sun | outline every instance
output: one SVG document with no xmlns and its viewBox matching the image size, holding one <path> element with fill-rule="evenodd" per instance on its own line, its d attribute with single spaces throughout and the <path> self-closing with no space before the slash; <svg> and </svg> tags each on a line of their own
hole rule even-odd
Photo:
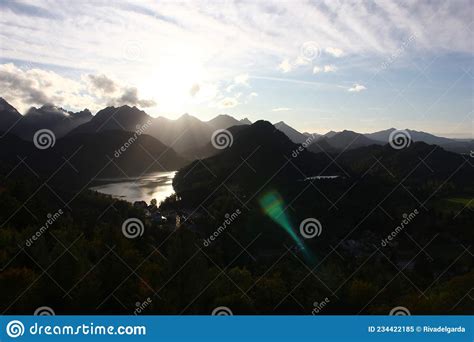
<svg viewBox="0 0 474 342">
<path fill-rule="evenodd" d="M 144 98 L 151 98 L 156 102 L 160 112 L 180 114 L 186 112 L 192 102 L 197 89 L 199 89 L 199 85 L 205 78 L 205 74 L 202 67 L 198 64 L 182 58 L 170 58 L 159 61 L 160 63 L 151 67 L 148 75 L 145 75 L 138 85 L 139 90 Z"/>
</svg>

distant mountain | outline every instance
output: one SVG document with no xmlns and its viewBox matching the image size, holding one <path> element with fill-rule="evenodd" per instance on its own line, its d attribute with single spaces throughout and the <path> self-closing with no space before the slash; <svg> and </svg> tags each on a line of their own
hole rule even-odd
<svg viewBox="0 0 474 342">
<path fill-rule="evenodd" d="M 42 150 L 37 149 L 34 144 L 20 139 L 12 134 L 6 135 L 0 147 L 0 157 L 3 163 L 13 166 L 18 164 L 18 158 L 25 158 L 28 168 L 24 170 L 27 175 L 31 175 L 30 169 L 45 177 L 54 176 L 51 181 L 65 187 L 82 187 L 96 179 L 102 178 L 119 177 L 125 178 L 137 176 L 151 172 L 177 170 L 189 162 L 183 158 L 172 149 L 150 136 L 146 135 L 133 136 L 128 132 L 116 130 L 95 133 L 82 133 L 70 135 L 57 140 L 54 146 L 48 149 Z"/>
<path fill-rule="evenodd" d="M 295 143 L 300 144 L 304 142 L 309 138 L 293 128 L 282 121 L 278 122 L 278 123 L 274 124 L 274 127 L 285 134 L 291 141 Z"/>
<path fill-rule="evenodd" d="M 58 141 L 52 151 L 64 156 L 72 155 L 76 151 L 78 151 L 70 161 L 72 165 L 77 165 L 77 168 L 88 175 L 94 175 L 101 170 L 110 159 L 114 161 L 106 168 L 100 172 L 99 176 L 118 176 L 122 177 L 135 176 L 154 171 L 168 171 L 177 170 L 188 162 L 173 150 L 156 139 L 150 136 L 145 134 L 137 136 L 133 136 L 133 141 L 130 140 L 131 136 L 129 132 L 119 131 L 105 131 L 94 134 L 79 134 L 66 137 Z M 126 144 L 127 147 L 123 150 L 119 150 Z"/>
<path fill-rule="evenodd" d="M 440 147 L 435 145 L 430 145 L 423 142 L 416 142 L 403 149 L 398 150 L 393 148 L 388 144 L 384 145 L 373 145 L 359 148 L 342 153 L 339 159 L 340 163 L 356 174 L 361 174 L 373 176 L 379 176 L 389 180 L 402 179 L 409 175 L 411 180 L 426 181 L 429 179 L 438 179 L 440 182 L 460 180 L 464 182 L 470 179 L 474 176 L 473 168 L 461 155 L 447 151 Z M 379 163 L 374 163 L 376 157 Z M 419 162 L 423 159 L 423 163 Z"/>
<path fill-rule="evenodd" d="M 71 134 L 86 133 L 94 133 L 112 130 L 120 130 L 133 132 L 139 130 L 145 123 L 153 121 L 151 117 L 143 111 L 134 106 L 132 107 L 125 105 L 120 107 L 115 107 L 111 106 L 101 110 L 88 122 L 78 127 L 71 132 Z"/>
<path fill-rule="evenodd" d="M 437 136 L 424 132 L 406 129 L 413 141 L 421 141 L 430 144 L 442 145 L 443 144 L 452 142 L 452 139 Z M 380 141 L 385 143 L 389 143 L 389 138 L 391 133 L 397 129 L 392 128 L 380 131 L 372 133 L 363 134 L 367 137 L 371 139 Z"/>
<path fill-rule="evenodd" d="M 26 114 L 22 115 L 4 99 L 0 97 L 0 131 L 13 133 L 26 140 L 32 140 L 35 132 L 41 129 L 48 129 L 54 132 L 55 136 L 58 138 L 63 136 L 75 128 L 92 119 L 92 115 L 90 111 L 86 109 L 77 113 L 71 112 L 59 107 L 50 104 L 44 105 L 40 108 L 32 107 L 28 110 Z"/>
<path fill-rule="evenodd" d="M 247 125 L 252 123 L 246 119 L 240 120 L 240 121 L 229 115 L 228 115 L 222 114 L 224 115 L 219 115 L 212 119 L 206 122 L 208 125 L 215 129 L 226 129 L 233 126 L 242 125 Z"/>
<path fill-rule="evenodd" d="M 15 124 L 19 122 L 20 119 L 21 121 L 22 116 L 19 112 L 4 99 L 0 97 L 0 131 L 2 132 L 6 132 L 11 130 Z"/>
<path fill-rule="evenodd" d="M 198 148 L 194 147 L 187 150 L 181 153 L 182 155 L 190 160 L 204 159 L 218 154 L 226 150 L 218 149 L 213 145 L 211 141 L 203 146 Z M 248 127 L 250 125 L 243 124 L 239 124 L 234 126 L 225 128 L 231 133 L 232 137 L 236 136 L 240 132 Z"/>
<path fill-rule="evenodd" d="M 14 133 L 26 140 L 32 140 L 35 132 L 41 129 L 48 129 L 54 132 L 56 138 L 62 137 L 77 127 L 91 120 L 93 116 L 90 111 L 86 109 L 77 113 L 67 111 L 62 108 L 51 105 L 44 105 L 39 108 L 34 107 L 30 108 L 19 123 L 13 130 Z"/>
<path fill-rule="evenodd" d="M 245 119 L 241 119 L 240 122 L 245 125 L 250 125 L 253 123 L 247 118 L 243 118 Z"/>
<path fill-rule="evenodd" d="M 158 139 L 165 144 L 171 147 L 179 153 L 188 152 L 202 147 L 210 142 L 212 134 L 215 129 L 210 126 L 206 123 L 201 121 L 195 117 L 188 114 L 185 114 L 175 120 L 168 119 L 163 117 L 159 117 L 153 120 L 152 126 L 147 130 L 147 134 L 151 135 Z"/>
<path fill-rule="evenodd" d="M 332 130 L 323 135 L 326 136 L 324 137 L 330 138 L 337 134 L 338 133 L 340 132 L 332 131 Z"/>
<path fill-rule="evenodd" d="M 175 189 L 179 195 L 193 192 L 193 199 L 202 200 L 225 180 L 226 185 L 233 189 L 233 184 L 240 189 L 245 189 L 250 192 L 271 180 L 272 184 L 294 182 L 305 177 L 304 175 L 316 175 L 323 170 L 330 160 L 324 155 L 316 155 L 303 149 L 300 151 L 297 144 L 293 143 L 284 133 L 276 129 L 273 125 L 266 121 L 258 121 L 249 126 L 238 126 L 230 129 L 233 135 L 233 144 L 217 155 L 199 162 L 195 162 L 180 170 L 174 181 Z M 325 172 L 334 172 L 336 168 L 328 168 Z M 242 159 L 246 161 L 243 165 Z"/>
<path fill-rule="evenodd" d="M 420 131 L 405 129 L 409 134 L 412 141 L 415 142 L 423 142 L 434 145 L 438 145 L 444 148 L 449 151 L 460 153 L 469 153 L 474 147 L 474 140 L 466 140 L 462 141 L 436 136 L 432 134 Z M 368 133 L 364 134 L 368 138 L 379 141 L 383 143 L 388 143 L 391 133 L 397 129 L 391 128 L 389 129 L 380 131 L 372 133 Z"/>
<path fill-rule="evenodd" d="M 321 153 L 319 152 L 328 153 L 336 153 L 340 150 L 330 145 L 329 140 L 328 142 L 329 139 L 323 136 L 318 139 L 307 147 L 308 151 L 315 153 Z"/>
<path fill-rule="evenodd" d="M 335 152 L 340 152 L 346 150 L 350 150 L 366 146 L 377 144 L 382 144 L 378 141 L 370 139 L 363 135 L 352 131 L 345 130 L 338 133 L 326 135 L 312 144 L 308 148 L 309 150 L 316 153 L 319 152 L 324 151 L 328 153 Z"/>
<path fill-rule="evenodd" d="M 175 120 L 173 120 L 163 117 L 152 118 L 144 112 L 135 107 L 125 106 L 120 107 L 108 107 L 100 111 L 87 123 L 72 131 L 71 134 L 84 133 L 91 133 L 103 131 L 114 130 L 135 131 L 142 128 L 144 134 L 150 135 L 182 154 L 192 157 L 195 155 L 200 155 L 202 150 L 210 143 L 212 134 L 217 129 L 226 128 L 237 125 L 243 125 L 244 123 L 228 115 L 220 115 L 208 122 L 204 122 L 189 114 L 185 114 Z"/>
</svg>

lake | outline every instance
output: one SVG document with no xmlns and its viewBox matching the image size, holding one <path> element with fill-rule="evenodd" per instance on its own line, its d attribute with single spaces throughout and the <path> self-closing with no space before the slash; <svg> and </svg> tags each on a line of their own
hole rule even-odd
<svg viewBox="0 0 474 342">
<path fill-rule="evenodd" d="M 174 193 L 172 182 L 177 171 L 173 171 L 169 172 L 158 172 L 152 173 L 136 178 L 121 178 L 99 179 L 98 181 L 103 184 L 89 188 L 92 190 L 131 202 L 140 201 L 145 201 L 149 204 L 152 199 L 156 199 L 158 203 Z"/>
</svg>

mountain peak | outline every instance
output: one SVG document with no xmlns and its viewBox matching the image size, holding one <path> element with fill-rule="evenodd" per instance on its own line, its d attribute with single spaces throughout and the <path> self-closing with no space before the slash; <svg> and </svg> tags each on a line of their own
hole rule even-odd
<svg viewBox="0 0 474 342">
<path fill-rule="evenodd" d="M 208 125 L 215 129 L 226 129 L 233 126 L 242 125 L 247 123 L 245 123 L 236 119 L 232 116 L 227 114 L 221 114 L 208 121 L 207 122 Z"/>
<path fill-rule="evenodd" d="M 273 125 L 278 130 L 284 133 L 292 142 L 300 144 L 304 142 L 307 138 L 306 136 L 295 129 L 285 123 L 285 122 L 281 121 Z"/>
<path fill-rule="evenodd" d="M 5 112 L 10 113 L 10 115 L 18 116 L 20 117 L 21 115 L 15 108 L 2 97 L 0 97 L 0 111 L 4 111 Z"/>
</svg>

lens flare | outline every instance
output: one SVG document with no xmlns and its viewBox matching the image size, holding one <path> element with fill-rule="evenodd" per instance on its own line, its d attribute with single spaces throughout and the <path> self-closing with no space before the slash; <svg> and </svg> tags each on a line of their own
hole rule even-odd
<svg viewBox="0 0 474 342">
<path fill-rule="evenodd" d="M 263 195 L 259 200 L 260 205 L 264 212 L 269 217 L 287 232 L 302 252 L 308 262 L 313 263 L 314 261 L 314 257 L 306 247 L 303 241 L 293 228 L 289 218 L 286 212 L 283 199 L 277 191 L 270 191 Z"/>
</svg>

